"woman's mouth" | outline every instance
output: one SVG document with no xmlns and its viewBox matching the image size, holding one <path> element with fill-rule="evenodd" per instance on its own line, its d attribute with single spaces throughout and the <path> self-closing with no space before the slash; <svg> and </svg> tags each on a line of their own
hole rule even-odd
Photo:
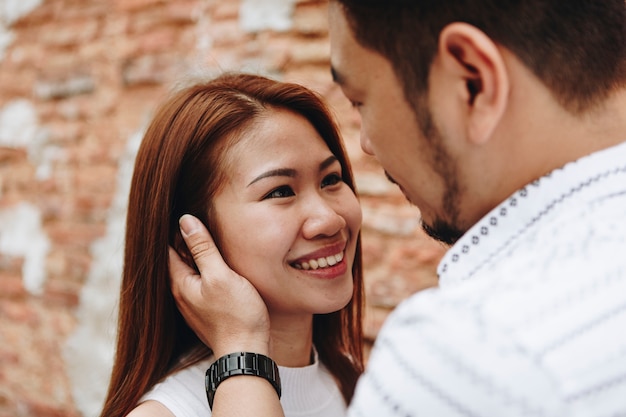
<svg viewBox="0 0 626 417">
<path fill-rule="evenodd" d="M 344 256 L 343 251 L 333 255 L 328 256 L 295 263 L 291 264 L 294 268 L 304 270 L 314 270 L 326 268 L 331 267 L 342 261 Z"/>
</svg>

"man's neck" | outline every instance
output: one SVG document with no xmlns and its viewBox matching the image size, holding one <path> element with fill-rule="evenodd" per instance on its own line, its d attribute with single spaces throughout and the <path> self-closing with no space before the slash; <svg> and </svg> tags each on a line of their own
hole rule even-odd
<svg viewBox="0 0 626 417">
<path fill-rule="evenodd" d="M 551 120 L 545 120 L 545 129 L 538 129 L 537 141 L 535 145 L 537 150 L 545 153 L 546 167 L 538 167 L 537 177 L 575 160 L 603 149 L 611 147 L 626 141 L 626 88 L 614 93 L 593 108 L 579 114 L 568 113 L 561 108 L 561 113 Z"/>
<path fill-rule="evenodd" d="M 466 225 L 471 225 L 516 190 L 566 164 L 603 149 L 611 147 L 626 141 L 626 88 L 612 94 L 592 109 L 578 115 L 571 113 L 558 104 L 550 92 L 544 88 L 538 88 L 538 83 L 532 80 L 525 85 L 523 80 L 509 110 L 509 116 L 499 128 L 496 140 L 491 149 L 492 154 L 488 159 L 493 162 L 491 170 L 484 168 L 482 172 L 490 172 L 482 176 L 484 194 L 478 198 L 479 204 Z"/>
</svg>

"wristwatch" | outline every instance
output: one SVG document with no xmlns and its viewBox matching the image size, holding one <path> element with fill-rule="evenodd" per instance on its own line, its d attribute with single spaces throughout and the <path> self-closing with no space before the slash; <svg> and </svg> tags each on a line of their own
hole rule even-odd
<svg viewBox="0 0 626 417">
<path fill-rule="evenodd" d="M 281 395 L 281 383 L 278 368 L 275 362 L 270 358 L 264 355 L 250 352 L 236 352 L 221 357 L 214 362 L 207 370 L 205 376 L 205 384 L 208 402 L 211 409 L 217 388 L 221 382 L 232 376 L 243 375 L 250 375 L 264 378 L 270 382 L 276 391 L 280 399 Z"/>
</svg>

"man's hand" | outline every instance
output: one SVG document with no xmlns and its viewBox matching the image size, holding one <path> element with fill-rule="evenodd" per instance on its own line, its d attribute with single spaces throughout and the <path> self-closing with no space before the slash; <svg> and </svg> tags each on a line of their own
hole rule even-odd
<svg viewBox="0 0 626 417">
<path fill-rule="evenodd" d="M 183 215 L 180 220 L 181 232 L 198 268 L 200 275 L 186 264 L 173 248 L 169 248 L 169 270 L 173 295 L 182 315 L 201 340 L 213 350 L 215 358 L 237 351 L 246 351 L 260 353 L 270 356 L 269 343 L 269 330 L 270 326 L 267 308 L 257 291 L 248 280 L 232 271 L 224 261 L 209 232 L 198 219 L 190 215 Z"/>
</svg>

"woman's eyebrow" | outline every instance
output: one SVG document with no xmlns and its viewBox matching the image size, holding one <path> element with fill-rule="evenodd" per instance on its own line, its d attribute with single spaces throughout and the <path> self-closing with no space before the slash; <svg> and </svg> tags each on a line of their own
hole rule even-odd
<svg viewBox="0 0 626 417">
<path fill-rule="evenodd" d="M 296 170 L 288 168 L 280 168 L 271 170 L 270 170 L 261 174 L 252 180 L 247 186 L 248 187 L 260 180 L 268 177 L 281 176 L 293 178 L 296 177 Z"/>
<path fill-rule="evenodd" d="M 319 170 L 322 171 L 324 170 L 335 163 L 337 161 L 338 161 L 337 157 L 334 155 L 332 155 L 320 163 L 320 167 Z"/>
<path fill-rule="evenodd" d="M 295 178 L 297 176 L 297 172 L 295 169 L 287 168 L 280 168 L 267 171 L 261 174 L 252 180 L 247 186 L 248 187 L 262 179 L 270 177 L 280 176 L 285 177 Z M 326 169 L 337 161 L 338 161 L 337 156 L 331 155 L 319 164 L 319 170 L 322 171 Z"/>
</svg>

